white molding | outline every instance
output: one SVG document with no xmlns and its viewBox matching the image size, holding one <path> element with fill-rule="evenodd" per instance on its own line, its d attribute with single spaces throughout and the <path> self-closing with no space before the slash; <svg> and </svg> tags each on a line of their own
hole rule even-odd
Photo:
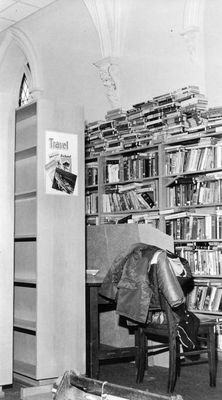
<svg viewBox="0 0 222 400">
<path fill-rule="evenodd" d="M 32 83 L 31 92 L 36 91 L 36 88 L 39 88 L 38 91 L 42 91 L 42 78 L 40 68 L 40 63 L 38 62 L 38 58 L 33 46 L 27 35 L 21 30 L 18 28 L 13 27 L 9 29 L 12 39 L 14 39 L 18 46 L 19 46 L 30 65 L 32 77 Z"/>
<path fill-rule="evenodd" d="M 8 30 L 7 30 L 4 35 L 3 39 L 0 46 L 0 66 L 3 61 L 5 57 L 7 51 L 11 43 L 11 36 Z"/>
<path fill-rule="evenodd" d="M 41 72 L 40 68 L 40 64 L 38 61 L 38 57 L 32 44 L 28 37 L 23 31 L 16 27 L 10 27 L 7 31 L 1 43 L 0 50 L 0 66 L 4 61 L 8 51 L 10 50 L 10 46 L 15 42 L 22 52 L 25 58 L 29 63 L 31 69 L 32 79 L 32 85 L 30 89 L 31 93 L 35 93 L 35 97 L 39 97 L 39 94 L 43 92 L 43 87 L 42 83 L 43 81 Z"/>
<path fill-rule="evenodd" d="M 109 56 L 118 57 L 121 55 L 123 44 L 127 21 L 127 17 L 130 11 L 131 5 L 131 0 L 84 0 L 86 6 L 91 16 L 93 22 L 98 34 L 99 38 L 101 53 L 103 58 Z"/>
<path fill-rule="evenodd" d="M 105 89 L 108 100 L 112 108 L 116 108 L 120 107 L 120 73 L 119 60 L 121 56 L 124 44 L 124 40 L 128 21 L 128 17 L 131 11 L 132 0 L 83 0 L 89 12 L 98 34 L 100 47 L 102 56 L 102 59 L 93 64 L 99 69 L 99 73 Z"/>
<path fill-rule="evenodd" d="M 189 56 L 192 63 L 198 62 L 198 59 L 203 52 L 203 41 L 202 39 L 203 25 L 205 6 L 205 0 L 186 0 L 185 3 L 183 18 L 183 28 L 181 34 L 185 41 Z"/>
</svg>

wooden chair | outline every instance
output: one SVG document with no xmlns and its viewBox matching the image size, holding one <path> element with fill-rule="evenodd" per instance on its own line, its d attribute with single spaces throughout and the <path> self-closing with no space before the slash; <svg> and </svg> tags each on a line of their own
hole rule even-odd
<svg viewBox="0 0 222 400">
<path fill-rule="evenodd" d="M 198 344 L 197 349 L 188 352 L 180 351 L 181 347 L 177 331 L 177 324 L 172 309 L 162 295 L 160 295 L 161 301 L 161 307 L 150 312 L 163 311 L 166 318 L 164 323 L 152 322 L 138 328 L 135 333 L 136 337 L 136 344 L 137 352 L 136 356 L 137 376 L 137 384 L 143 381 L 145 371 L 148 367 L 148 356 L 161 353 L 165 351 L 169 351 L 169 362 L 168 383 L 167 390 L 172 393 L 174 390 L 177 378 L 180 374 L 181 365 L 188 365 L 206 362 L 208 362 L 209 368 L 209 374 L 210 386 L 216 386 L 216 357 L 215 334 L 215 320 L 210 320 L 206 318 L 201 318 L 198 333 Z M 148 345 L 149 340 L 159 343 Z M 200 356 L 205 353 L 205 357 Z"/>
</svg>

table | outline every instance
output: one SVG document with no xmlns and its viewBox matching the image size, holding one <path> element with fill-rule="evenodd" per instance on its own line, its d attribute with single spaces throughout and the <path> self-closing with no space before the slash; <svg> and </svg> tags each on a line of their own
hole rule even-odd
<svg viewBox="0 0 222 400">
<path fill-rule="evenodd" d="M 101 277 L 87 275 L 86 280 L 86 374 L 89 378 L 98 379 L 99 377 L 99 363 L 105 360 L 119 359 L 120 361 L 132 359 L 135 359 L 136 347 L 114 347 L 100 344 L 100 337 L 99 314 L 101 312 L 109 311 L 115 309 L 115 303 L 106 299 L 98 294 L 103 280 Z"/>
</svg>

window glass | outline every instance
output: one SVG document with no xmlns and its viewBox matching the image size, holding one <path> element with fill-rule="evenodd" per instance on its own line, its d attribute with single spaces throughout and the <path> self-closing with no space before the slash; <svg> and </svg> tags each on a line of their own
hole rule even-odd
<svg viewBox="0 0 222 400">
<path fill-rule="evenodd" d="M 32 96 L 30 92 L 31 74 L 31 72 L 29 64 L 27 62 L 25 69 L 22 79 L 19 92 L 19 106 L 22 106 L 26 104 L 32 100 Z"/>
</svg>

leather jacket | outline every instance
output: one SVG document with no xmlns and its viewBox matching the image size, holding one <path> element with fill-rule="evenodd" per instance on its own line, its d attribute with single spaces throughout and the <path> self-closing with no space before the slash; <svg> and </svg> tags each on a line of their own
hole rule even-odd
<svg viewBox="0 0 222 400">
<path fill-rule="evenodd" d="M 113 262 L 105 277 L 101 287 L 100 294 L 112 300 L 116 300 L 116 310 L 118 314 L 134 321 L 141 323 L 146 323 L 150 304 L 155 305 L 155 302 L 158 302 L 158 289 L 154 287 L 151 277 L 151 262 L 154 255 L 157 250 L 160 252 L 156 264 L 156 274 L 159 288 L 171 306 L 176 307 L 185 302 L 185 298 L 181 287 L 174 272 L 171 267 L 167 257 L 166 251 L 154 246 L 141 243 L 136 243 L 130 247 L 128 251 L 119 255 Z"/>
</svg>

